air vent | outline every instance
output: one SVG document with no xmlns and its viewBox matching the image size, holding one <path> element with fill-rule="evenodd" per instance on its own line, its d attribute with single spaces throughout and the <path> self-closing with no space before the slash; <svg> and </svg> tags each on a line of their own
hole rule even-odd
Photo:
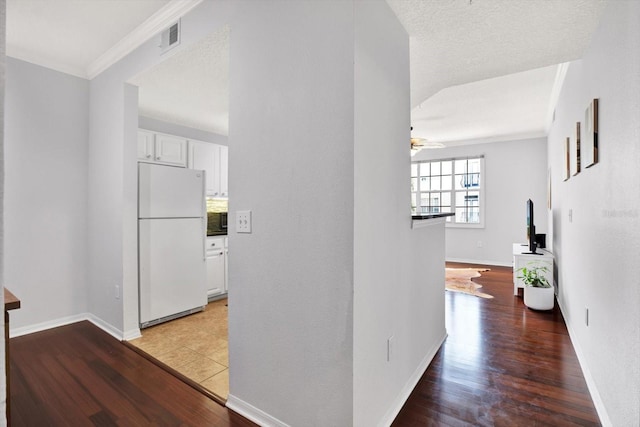
<svg viewBox="0 0 640 427">
<path fill-rule="evenodd" d="M 172 25 L 161 33 L 161 43 L 160 47 L 161 49 L 161 53 L 164 53 L 176 46 L 180 44 L 180 21 L 178 21 Z"/>
</svg>

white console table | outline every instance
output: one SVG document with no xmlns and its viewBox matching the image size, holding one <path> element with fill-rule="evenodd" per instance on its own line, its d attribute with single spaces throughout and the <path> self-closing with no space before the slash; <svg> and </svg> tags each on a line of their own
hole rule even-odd
<svg viewBox="0 0 640 427">
<path fill-rule="evenodd" d="M 553 265 L 554 261 L 553 254 L 545 249 L 538 249 L 535 251 L 541 255 L 530 254 L 528 244 L 513 243 L 513 271 L 514 295 L 518 295 L 518 288 L 524 288 L 524 284 L 521 279 L 518 279 L 518 270 L 523 267 L 536 266 L 546 266 L 548 270 L 544 275 L 548 282 L 553 285 Z"/>
</svg>

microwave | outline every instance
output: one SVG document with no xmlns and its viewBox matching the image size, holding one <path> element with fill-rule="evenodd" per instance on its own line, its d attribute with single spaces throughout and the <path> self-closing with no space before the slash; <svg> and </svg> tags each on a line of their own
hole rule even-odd
<svg viewBox="0 0 640 427">
<path fill-rule="evenodd" d="M 227 212 L 207 212 L 207 236 L 226 235 L 227 233 Z"/>
</svg>

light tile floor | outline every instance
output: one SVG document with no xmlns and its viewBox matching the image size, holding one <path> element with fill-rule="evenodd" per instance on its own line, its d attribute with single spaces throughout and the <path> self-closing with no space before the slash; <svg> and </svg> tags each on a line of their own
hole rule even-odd
<svg viewBox="0 0 640 427">
<path fill-rule="evenodd" d="M 228 310 L 226 305 L 227 299 L 210 302 L 204 311 L 142 330 L 142 337 L 128 342 L 201 385 L 222 399 L 227 400 L 229 388 L 228 365 L 228 333 L 227 322 Z"/>
</svg>

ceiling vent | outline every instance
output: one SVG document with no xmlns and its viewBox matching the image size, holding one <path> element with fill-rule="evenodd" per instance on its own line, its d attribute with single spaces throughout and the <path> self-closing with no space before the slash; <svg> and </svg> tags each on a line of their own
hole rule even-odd
<svg viewBox="0 0 640 427">
<path fill-rule="evenodd" d="M 161 41 L 160 48 L 162 54 L 168 51 L 174 47 L 180 44 L 180 19 L 177 22 L 173 24 L 168 28 L 161 33 Z"/>
</svg>

